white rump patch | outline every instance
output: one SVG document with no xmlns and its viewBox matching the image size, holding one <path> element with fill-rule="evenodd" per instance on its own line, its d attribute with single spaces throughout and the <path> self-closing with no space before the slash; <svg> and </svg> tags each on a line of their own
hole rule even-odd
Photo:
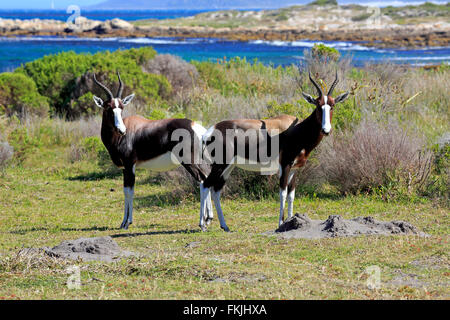
<svg viewBox="0 0 450 320">
<path fill-rule="evenodd" d="M 169 171 L 174 169 L 180 166 L 181 164 L 176 157 L 172 152 L 168 152 L 164 154 L 150 160 L 141 162 L 138 162 L 136 167 L 139 168 L 145 168 L 153 171 L 162 172 Z"/>
<path fill-rule="evenodd" d="M 235 160 L 236 166 L 244 170 L 248 171 L 259 172 L 263 175 L 272 175 L 277 173 L 280 171 L 279 156 L 276 156 L 278 157 L 267 163 L 262 163 L 239 157 L 238 156 Z"/>
<path fill-rule="evenodd" d="M 192 128 L 195 133 L 200 140 L 202 139 L 203 135 L 207 132 L 206 128 L 205 128 L 199 124 L 194 122 L 192 125 Z"/>
</svg>

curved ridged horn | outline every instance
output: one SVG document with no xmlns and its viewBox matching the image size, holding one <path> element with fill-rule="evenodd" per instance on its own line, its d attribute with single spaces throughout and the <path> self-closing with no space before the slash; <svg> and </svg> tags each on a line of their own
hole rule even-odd
<svg viewBox="0 0 450 320">
<path fill-rule="evenodd" d="M 336 85 L 337 85 L 338 81 L 338 73 L 336 69 L 336 75 L 335 80 L 330 88 L 329 93 L 328 91 L 328 96 L 331 96 Z"/>
<path fill-rule="evenodd" d="M 114 98 L 114 97 L 111 91 L 104 85 L 97 80 L 96 77 L 95 72 L 94 75 L 94 81 L 97 85 L 101 87 L 110 98 L 112 101 Z"/>
<path fill-rule="evenodd" d="M 309 78 L 310 80 L 313 84 L 317 90 L 319 95 L 319 98 L 323 96 L 322 88 L 315 82 L 311 75 L 311 72 L 309 72 Z"/>
<path fill-rule="evenodd" d="M 123 90 L 124 88 L 123 83 L 121 79 L 119 71 L 117 71 L 118 81 L 119 79 L 119 85 L 120 83 L 119 88 L 117 94 L 117 98 L 121 99 L 122 97 Z"/>
</svg>

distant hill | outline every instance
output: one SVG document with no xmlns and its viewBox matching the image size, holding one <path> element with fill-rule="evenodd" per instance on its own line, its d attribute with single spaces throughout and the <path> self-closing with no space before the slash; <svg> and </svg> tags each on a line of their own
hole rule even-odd
<svg viewBox="0 0 450 320">
<path fill-rule="evenodd" d="M 109 0 L 93 6 L 87 7 L 87 9 L 130 9 L 176 9 L 185 10 L 208 9 L 248 9 L 257 8 L 261 9 L 276 8 L 299 4 L 305 4 L 312 1 L 310 0 L 260 0 L 256 1 L 252 0 L 129 0 L 125 1 L 121 0 Z"/>
<path fill-rule="evenodd" d="M 83 9 L 92 9 L 115 10 L 125 9 L 130 10 L 142 9 L 183 10 L 202 10 L 207 9 L 212 10 L 235 9 L 276 9 L 294 5 L 302 5 L 312 3 L 321 5 L 328 4 L 332 4 L 337 2 L 341 5 L 350 4 L 370 5 L 384 7 L 391 5 L 397 6 L 408 5 L 417 5 L 423 3 L 423 1 L 417 0 L 363 0 L 361 1 L 353 0 L 266 0 L 178 0 L 107 0 L 96 5 L 86 7 Z M 436 0 L 441 4 L 447 2 L 443 0 Z"/>
</svg>

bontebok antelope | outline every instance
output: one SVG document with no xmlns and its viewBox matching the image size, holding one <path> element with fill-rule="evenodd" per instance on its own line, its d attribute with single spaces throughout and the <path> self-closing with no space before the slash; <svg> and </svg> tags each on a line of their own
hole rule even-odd
<svg viewBox="0 0 450 320">
<path fill-rule="evenodd" d="M 149 120 L 139 116 L 132 116 L 122 119 L 123 109 L 134 99 L 134 93 L 122 99 L 122 95 L 124 87 L 118 72 L 119 88 L 115 98 L 112 93 L 105 85 L 99 82 L 94 73 L 94 81 L 104 92 L 108 98 L 104 102 L 100 97 L 94 96 L 95 104 L 103 110 L 101 133 L 101 138 L 115 165 L 123 170 L 125 203 L 124 218 L 120 228 L 127 229 L 133 220 L 133 203 L 135 179 L 135 168 L 141 167 L 160 172 L 170 170 L 182 165 L 195 179 L 201 183 L 206 179 L 205 168 L 198 164 L 195 145 L 201 145 L 201 137 L 207 131 L 202 126 L 188 119 L 177 119 Z M 200 194 L 207 211 L 200 225 L 208 224 L 212 218 L 212 205 L 209 195 Z M 179 145 L 180 137 L 186 138 L 182 142 L 186 148 L 181 150 L 186 152 L 181 159 L 179 156 L 180 152 L 173 152 Z M 186 158 L 190 160 L 184 162 Z M 203 192 L 203 186 L 200 191 Z"/>
<path fill-rule="evenodd" d="M 311 152 L 321 141 L 324 136 L 330 134 L 333 108 L 336 104 L 345 100 L 348 96 L 348 91 L 333 99 L 332 94 L 339 78 L 336 72 L 336 78 L 326 95 L 309 73 L 309 79 L 317 90 L 318 96 L 315 100 L 310 94 L 302 93 L 305 100 L 316 107 L 310 116 L 301 122 L 295 116 L 285 115 L 263 120 L 254 120 L 244 119 L 223 121 L 208 130 L 203 138 L 205 151 L 210 159 L 212 167 L 208 178 L 204 181 L 202 194 L 207 197 L 211 192 L 222 230 L 229 231 L 224 218 L 220 202 L 220 193 L 225 184 L 227 179 L 235 166 L 251 171 L 257 171 L 263 174 L 279 174 L 280 198 L 279 226 L 284 222 L 284 216 L 285 202 L 288 201 L 288 217 L 292 217 L 295 192 L 295 169 L 304 166 Z M 261 155 L 271 153 L 268 162 L 263 162 Z M 200 213 L 201 218 L 205 214 L 206 206 L 203 202 Z M 254 135 L 255 139 L 251 140 L 252 132 Z M 224 150 L 222 154 L 217 154 Z"/>
</svg>

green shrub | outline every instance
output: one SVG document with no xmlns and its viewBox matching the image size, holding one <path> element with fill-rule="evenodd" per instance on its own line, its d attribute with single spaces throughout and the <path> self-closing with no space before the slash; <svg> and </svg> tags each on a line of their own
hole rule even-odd
<svg viewBox="0 0 450 320">
<path fill-rule="evenodd" d="M 159 109 L 153 109 L 148 113 L 147 118 L 148 118 L 152 120 L 159 120 L 167 118 L 167 114 L 165 110 Z"/>
<path fill-rule="evenodd" d="M 299 99 L 296 104 L 288 103 L 279 104 L 275 101 L 271 101 L 268 105 L 267 109 L 268 117 L 266 118 L 275 117 L 284 114 L 295 116 L 301 120 L 305 119 L 311 114 L 314 109 L 314 107 L 307 103 Z"/>
<path fill-rule="evenodd" d="M 39 94 L 35 82 L 25 75 L 14 73 L 2 73 L 0 76 L 0 112 L 9 116 L 16 115 L 23 117 L 29 115 L 47 116 L 49 107 L 47 99 Z"/>
<path fill-rule="evenodd" d="M 338 4 L 337 0 L 315 0 L 308 4 L 309 5 L 316 5 L 320 6 L 327 5 L 338 5 Z"/>
<path fill-rule="evenodd" d="M 241 95 L 247 97 L 255 97 L 262 94 L 271 94 L 277 91 L 277 81 L 284 75 L 288 75 L 291 69 L 290 67 L 285 68 L 281 67 L 266 66 L 255 59 L 252 63 L 248 62 L 245 58 L 236 57 L 229 60 L 218 61 L 218 63 L 206 62 L 192 62 L 200 75 L 200 79 L 210 88 L 218 89 L 223 96 Z"/>
<path fill-rule="evenodd" d="M 434 152 L 434 165 L 432 174 L 431 179 L 431 183 L 427 187 L 425 194 L 429 196 L 443 200 L 448 202 L 450 199 L 450 143 L 446 143 L 441 146 L 438 144 L 434 145 L 432 149 Z"/>
<path fill-rule="evenodd" d="M 315 44 L 312 49 L 312 56 L 320 60 L 330 60 L 335 61 L 339 60 L 341 54 L 340 53 L 337 49 L 330 47 L 327 46 L 323 44 Z"/>
<path fill-rule="evenodd" d="M 223 87 L 226 82 L 226 75 L 220 69 L 216 64 L 209 62 L 199 62 L 193 61 L 193 63 L 196 67 L 202 79 L 208 87 L 213 87 L 211 88 L 219 89 L 223 88 Z"/>
<path fill-rule="evenodd" d="M 80 81 L 81 76 L 92 78 L 92 72 L 96 73 L 114 93 L 118 83 L 116 74 L 119 70 L 126 86 L 124 94 L 134 92 L 140 102 L 150 102 L 167 96 L 171 91 L 171 86 L 165 77 L 144 72 L 141 65 L 156 55 L 155 51 L 149 47 L 144 48 L 110 52 L 101 52 L 94 54 L 77 54 L 73 52 L 64 52 L 54 55 L 50 55 L 28 63 L 24 66 L 16 70 L 16 74 L 25 74 L 34 80 L 40 94 L 48 98 L 52 107 L 51 114 L 64 116 L 70 119 L 91 115 L 94 110 L 89 93 L 94 90 L 100 94 L 100 90 L 94 86 L 92 81 Z"/>
<path fill-rule="evenodd" d="M 96 160 L 100 167 L 110 167 L 113 165 L 109 154 L 106 148 L 103 143 L 99 137 L 87 137 L 82 141 L 81 146 L 85 151 L 87 159 Z"/>
<path fill-rule="evenodd" d="M 42 146 L 42 142 L 31 134 L 30 133 L 25 126 L 17 126 L 9 133 L 8 140 L 10 144 L 14 149 L 14 161 L 19 164 L 23 162 L 35 149 Z"/>
<path fill-rule="evenodd" d="M 102 168 L 113 168 L 114 166 L 112 162 L 109 154 L 100 137 L 94 136 L 85 138 L 78 143 L 72 145 L 69 155 L 69 161 L 74 162 L 85 160 L 96 161 L 98 165 Z"/>
<path fill-rule="evenodd" d="M 361 119 L 362 115 L 362 111 L 360 107 L 358 107 L 355 96 L 353 96 L 335 106 L 333 112 L 332 125 L 335 130 L 341 131 L 357 124 Z M 339 93 L 335 93 L 335 96 L 338 96 Z"/>
</svg>

